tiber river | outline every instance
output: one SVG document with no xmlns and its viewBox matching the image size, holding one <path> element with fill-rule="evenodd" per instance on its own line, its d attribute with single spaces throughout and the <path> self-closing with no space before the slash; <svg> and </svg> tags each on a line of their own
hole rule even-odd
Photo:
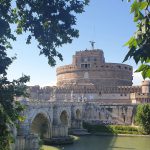
<svg viewBox="0 0 150 150">
<path fill-rule="evenodd" d="M 91 136 L 84 136 L 80 137 L 80 139 L 76 141 L 75 142 L 74 144 L 70 145 L 61 146 L 57 147 L 52 147 L 46 148 L 45 146 L 44 150 L 150 150 L 150 137 L 124 137 L 118 136 L 120 137 L 112 136 L 93 136 L 89 135 Z"/>
</svg>

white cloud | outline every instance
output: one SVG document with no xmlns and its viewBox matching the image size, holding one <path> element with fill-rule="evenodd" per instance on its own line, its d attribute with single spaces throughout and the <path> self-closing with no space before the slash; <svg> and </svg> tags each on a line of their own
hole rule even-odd
<svg viewBox="0 0 150 150">
<path fill-rule="evenodd" d="M 133 72 L 133 85 L 141 85 L 141 84 L 144 79 L 142 77 L 141 73 L 137 73 Z"/>
</svg>

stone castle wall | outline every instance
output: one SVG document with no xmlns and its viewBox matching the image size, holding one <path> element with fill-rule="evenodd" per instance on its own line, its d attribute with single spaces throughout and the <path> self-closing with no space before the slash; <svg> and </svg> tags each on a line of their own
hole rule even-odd
<svg viewBox="0 0 150 150">
<path fill-rule="evenodd" d="M 30 98 L 30 99 L 37 100 L 49 100 L 50 98 L 51 93 L 52 95 L 53 88 L 54 87 L 48 86 L 42 88 L 39 86 L 30 86 L 28 87 L 28 91 Z"/>
<path fill-rule="evenodd" d="M 57 85 L 60 86 L 65 84 L 80 83 L 85 83 L 89 82 L 97 85 L 110 86 L 131 86 L 132 84 L 132 67 L 128 65 L 115 63 L 105 63 L 105 58 L 104 60 L 103 52 L 100 50 L 87 50 L 85 51 L 77 52 L 76 55 L 73 56 L 73 63 L 70 65 L 68 65 L 60 67 L 57 68 Z"/>
<path fill-rule="evenodd" d="M 132 95 L 137 92 L 136 97 L 138 96 L 140 98 L 144 97 L 143 93 L 142 95 L 142 87 L 140 86 L 127 86 L 109 87 L 95 86 L 91 84 L 90 84 L 85 86 L 83 85 L 68 85 L 64 87 L 56 87 L 42 88 L 38 87 L 37 89 L 37 86 L 29 87 L 30 93 L 30 99 L 36 100 L 40 100 L 61 101 L 83 101 L 81 100 L 92 102 L 107 103 L 111 104 L 112 103 L 131 103 L 132 98 L 134 101 L 135 97 L 135 96 Z"/>
</svg>

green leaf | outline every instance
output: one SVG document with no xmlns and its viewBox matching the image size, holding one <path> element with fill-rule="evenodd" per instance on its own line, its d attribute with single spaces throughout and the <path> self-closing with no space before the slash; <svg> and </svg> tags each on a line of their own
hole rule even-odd
<svg viewBox="0 0 150 150">
<path fill-rule="evenodd" d="M 143 20 L 142 21 L 142 25 L 141 30 L 142 28 L 142 33 L 144 33 L 145 34 L 147 30 L 147 26 L 146 19 L 145 19 Z"/>
<path fill-rule="evenodd" d="M 150 68 L 144 71 L 146 72 L 145 75 L 146 78 L 150 78 Z"/>
<path fill-rule="evenodd" d="M 139 6 L 140 10 L 141 10 L 145 9 L 148 5 L 148 2 L 144 1 L 142 2 L 140 2 L 140 8 Z"/>
<path fill-rule="evenodd" d="M 139 72 L 143 71 L 146 67 L 146 65 L 144 64 L 140 65 L 139 68 L 134 72 Z"/>
<path fill-rule="evenodd" d="M 145 63 L 150 63 L 150 58 L 147 58 L 145 61 Z"/>
<path fill-rule="evenodd" d="M 127 54 L 124 59 L 123 62 L 127 61 L 128 59 L 132 57 L 134 53 L 135 47 L 132 47 Z"/>
<path fill-rule="evenodd" d="M 150 78 L 150 65 L 146 64 L 143 64 L 139 66 L 139 68 L 134 72 L 142 72 L 142 75 L 144 79 L 146 78 Z"/>
<path fill-rule="evenodd" d="M 31 40 L 32 38 L 30 34 L 27 38 L 26 44 L 31 44 Z"/>
<path fill-rule="evenodd" d="M 16 33 L 18 34 L 22 34 L 22 28 L 20 27 L 21 28 L 17 28 Z"/>
<path fill-rule="evenodd" d="M 129 41 L 123 45 L 126 46 L 132 47 L 132 46 L 136 47 L 137 46 L 137 42 L 135 38 L 136 37 L 131 37 Z"/>
<path fill-rule="evenodd" d="M 143 14 L 139 11 L 139 12 L 135 14 L 134 18 L 134 22 L 138 22 L 136 21 L 141 20 L 144 18 Z"/>
<path fill-rule="evenodd" d="M 18 120 L 21 122 L 23 122 L 25 119 L 25 117 L 23 116 L 18 116 Z"/>
<path fill-rule="evenodd" d="M 132 12 L 137 13 L 138 13 L 140 8 L 140 3 L 136 1 L 135 0 L 131 6 L 131 7 L 130 13 L 134 13 Z"/>
</svg>

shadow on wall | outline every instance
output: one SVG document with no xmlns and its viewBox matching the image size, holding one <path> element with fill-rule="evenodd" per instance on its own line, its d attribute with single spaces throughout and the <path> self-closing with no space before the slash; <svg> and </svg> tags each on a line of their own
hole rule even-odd
<svg viewBox="0 0 150 150">
<path fill-rule="evenodd" d="M 49 131 L 50 133 L 50 125 L 49 121 L 45 115 L 41 113 L 39 113 L 39 115 L 38 113 L 32 122 L 31 127 L 30 131 L 31 129 L 31 133 L 34 133 L 39 135 L 41 139 L 45 138 L 49 138 L 50 134 Z"/>
<path fill-rule="evenodd" d="M 61 115 L 60 116 L 60 120 L 62 124 L 62 125 L 66 125 L 67 127 L 68 123 L 68 116 L 66 111 L 62 111 Z"/>
</svg>

